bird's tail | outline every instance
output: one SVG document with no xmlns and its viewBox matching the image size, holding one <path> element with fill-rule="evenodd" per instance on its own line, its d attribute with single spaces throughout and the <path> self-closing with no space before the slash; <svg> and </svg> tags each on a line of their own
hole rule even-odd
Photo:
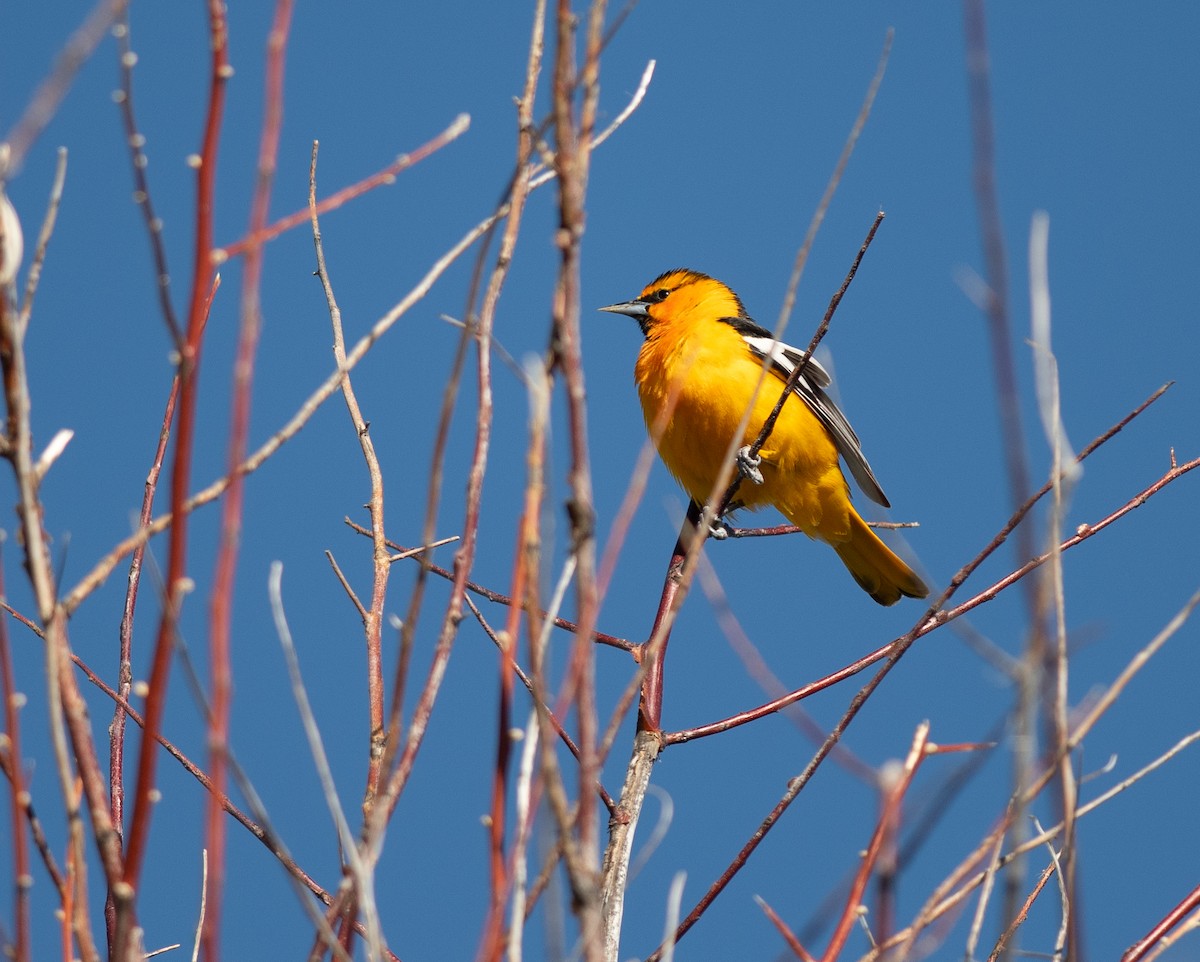
<svg viewBox="0 0 1200 962">
<path fill-rule="evenodd" d="M 856 512 L 850 509 L 850 532 L 847 540 L 832 545 L 847 568 L 861 587 L 877 602 L 883 605 L 894 605 L 902 595 L 917 598 L 927 597 L 929 589 L 910 567 L 886 546 Z"/>
</svg>

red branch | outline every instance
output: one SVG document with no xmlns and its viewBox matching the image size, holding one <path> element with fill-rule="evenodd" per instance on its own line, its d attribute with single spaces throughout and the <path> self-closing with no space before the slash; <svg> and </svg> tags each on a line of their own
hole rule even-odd
<svg viewBox="0 0 1200 962">
<path fill-rule="evenodd" d="M 132 660 L 133 626 L 144 558 L 148 546 L 143 542 L 131 555 L 123 613 L 119 631 L 118 699 L 109 731 L 109 802 L 114 825 L 119 833 L 124 823 L 125 784 L 125 737 L 127 713 L 125 708 L 132 686 Z M 139 527 L 145 529 L 153 518 L 153 505 L 166 452 L 180 387 L 178 373 L 173 379 L 165 408 L 157 446 L 145 484 Z M 116 905 L 111 890 L 106 899 L 106 917 L 110 932 L 116 928 Z M 206 307 L 206 316 L 219 285 L 219 276 L 214 279 Z"/>
<path fill-rule="evenodd" d="M 469 127 L 469 117 L 461 114 L 448 128 L 410 153 L 400 155 L 390 165 L 356 183 L 344 188 L 316 204 L 317 216 L 338 208 L 377 187 L 391 184 L 397 175 L 418 163 L 459 137 Z M 214 251 L 214 256 L 219 262 L 243 254 L 253 247 L 260 247 L 289 230 L 310 220 L 312 213 L 308 206 L 271 224 L 252 231 L 249 236 Z"/>
<path fill-rule="evenodd" d="M 1150 931 L 1147 935 L 1132 946 L 1122 955 L 1121 962 L 1137 962 L 1188 915 L 1200 906 L 1200 886 L 1197 886 Z"/>
<path fill-rule="evenodd" d="M 174 520 L 169 537 L 165 583 L 166 599 L 155 642 L 145 707 L 145 726 L 140 745 L 133 814 L 129 827 L 124 882 L 136 891 L 147 845 L 153 801 L 157 754 L 155 742 L 160 730 L 166 700 L 176 624 L 186 578 L 187 540 L 187 517 L 185 511 L 192 465 L 197 401 L 197 378 L 202 338 L 206 317 L 206 293 L 210 286 L 216 165 L 227 81 L 232 72 L 227 59 L 227 27 L 222 0 L 208 0 L 211 57 L 208 101 L 201 153 L 197 161 L 197 197 L 192 282 L 185 341 L 179 362 L 180 392 L 176 438 L 171 477 L 171 509 Z M 118 945 L 118 957 L 123 955 L 123 947 Z"/>
<path fill-rule="evenodd" d="M 0 696 L 3 700 L 4 734 L 7 741 L 6 751 L 9 759 L 7 769 L 10 792 L 11 835 L 15 885 L 15 937 L 11 946 L 12 958 L 19 960 L 30 959 L 30 916 L 29 889 L 32 878 L 29 861 L 28 844 L 23 822 L 26 805 L 22 801 L 25 797 L 24 773 L 21 752 L 20 730 L 12 660 L 6 619 L 0 617 Z M 4 596 L 3 568 L 0 564 L 0 597 Z"/>
<path fill-rule="evenodd" d="M 261 328 L 261 285 L 264 252 L 261 243 L 252 242 L 246 252 L 240 331 L 233 375 L 233 393 L 228 455 L 229 484 L 223 503 L 221 534 L 210 602 L 211 621 L 210 642 L 211 703 L 209 730 L 210 776 L 217 794 L 226 794 L 228 731 L 232 689 L 230 661 L 232 609 L 243 512 L 245 476 L 236 469 L 246 455 L 255 359 Z M 266 225 L 283 115 L 283 87 L 286 47 L 293 7 L 292 0 L 278 0 L 268 39 L 264 102 L 265 117 L 261 136 L 256 185 L 250 213 L 250 237 L 257 238 Z M 202 935 L 204 955 L 209 961 L 220 958 L 221 897 L 224 889 L 225 822 L 222 808 L 215 795 L 210 793 L 207 809 L 206 842 L 209 859 L 206 906 Z"/>
<path fill-rule="evenodd" d="M 784 939 L 792 953 L 803 962 L 817 962 L 814 958 L 803 946 L 793 931 L 764 899 L 756 897 L 757 902 L 769 920 Z"/>
<path fill-rule="evenodd" d="M 902 773 L 884 799 L 883 809 L 869 845 L 853 881 L 840 917 L 826 951 L 822 957 L 822 962 L 833 962 L 841 953 L 850 934 L 872 872 L 886 842 L 894 838 L 900 815 L 900 807 L 915 774 L 925 756 L 929 730 L 928 723 L 923 723 L 919 728 Z"/>
<path fill-rule="evenodd" d="M 1050 552 L 1032 559 L 983 591 L 952 609 L 936 610 L 967 577 L 963 572 L 956 575 L 952 585 L 934 607 L 936 614 L 927 618 L 907 634 L 892 641 L 839 670 L 763 705 L 710 724 L 666 734 L 663 741 L 667 745 L 719 733 L 776 712 L 798 701 L 856 674 L 873 664 L 894 655 L 896 651 L 986 602 L 1020 580 L 1051 558 Z M 1093 525 L 1081 525 L 1075 534 L 1061 543 L 1059 550 L 1065 551 L 1083 542 L 1144 503 L 1164 487 L 1200 465 L 1199 458 L 1181 465 L 1176 465 L 1151 485 L 1131 498 L 1123 505 Z M 1000 534 L 964 571 L 972 570 L 1002 544 L 1007 533 L 1040 495 L 1039 493 L 1029 500 Z M 1090 446 L 1080 458 L 1091 452 L 1095 446 Z M 1111 437 L 1115 430 L 1103 436 Z"/>
<path fill-rule="evenodd" d="M 661 732 L 661 719 L 665 658 L 673 623 L 673 616 L 683 579 L 689 543 L 697 540 L 696 532 L 701 518 L 701 511 L 695 502 L 691 502 L 675 545 L 665 578 L 659 604 L 649 638 L 635 653 L 645 670 L 640 696 L 638 730 Z"/>
</svg>

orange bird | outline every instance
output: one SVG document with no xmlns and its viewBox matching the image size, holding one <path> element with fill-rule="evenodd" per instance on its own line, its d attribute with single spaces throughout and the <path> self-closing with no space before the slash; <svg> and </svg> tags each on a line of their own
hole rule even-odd
<svg viewBox="0 0 1200 962">
<path fill-rule="evenodd" d="M 740 466 L 752 483 L 742 483 L 732 508 L 756 509 L 771 504 L 807 535 L 831 545 L 860 586 L 878 603 L 891 606 L 903 595 L 922 599 L 930 593 L 926 585 L 866 524 L 850 502 L 849 487 L 839 465 L 839 454 L 866 496 L 887 508 L 888 501 L 863 454 L 858 437 L 825 389 L 832 383 L 829 374 L 810 358 L 794 390 L 803 403 L 786 403 L 756 462 L 748 458 L 750 448 L 779 397 L 770 384 L 784 382 L 807 353 L 782 343 L 749 317 L 739 297 L 724 283 L 697 271 L 677 269 L 659 275 L 633 300 L 600 309 L 633 317 L 646 337 L 635 364 L 635 378 L 644 417 L 662 460 L 696 504 L 703 504 L 712 494 L 726 451 L 753 396 L 765 358 L 770 357 L 769 377 L 753 403 L 753 413 L 741 436 Z"/>
</svg>

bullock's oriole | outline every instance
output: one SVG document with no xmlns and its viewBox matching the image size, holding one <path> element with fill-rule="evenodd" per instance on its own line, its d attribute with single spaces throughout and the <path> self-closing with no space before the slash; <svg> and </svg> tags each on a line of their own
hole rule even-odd
<svg viewBox="0 0 1200 962">
<path fill-rule="evenodd" d="M 771 356 L 770 378 L 759 392 L 742 441 L 747 446 L 754 441 L 779 396 L 770 386 L 786 380 L 806 353 L 777 341 L 748 316 L 739 298 L 728 286 L 700 272 L 678 269 L 661 274 L 633 300 L 601 308 L 635 318 L 645 336 L 635 367 L 635 379 L 645 418 L 663 461 L 693 500 L 702 504 L 712 493 L 723 458 L 754 391 L 764 358 Z M 828 373 L 810 358 L 794 391 L 804 403 L 786 403 L 760 454 L 761 471 L 749 464 L 746 469 L 753 481 L 741 484 L 734 507 L 752 509 L 771 504 L 806 534 L 831 545 L 862 588 L 881 604 L 892 605 L 903 595 L 925 598 L 929 589 L 914 572 L 877 537 L 851 505 L 847 483 L 839 467 L 839 453 L 866 496 L 884 506 L 890 505 L 862 452 L 859 439 L 836 404 L 824 391 L 831 383 Z"/>
</svg>

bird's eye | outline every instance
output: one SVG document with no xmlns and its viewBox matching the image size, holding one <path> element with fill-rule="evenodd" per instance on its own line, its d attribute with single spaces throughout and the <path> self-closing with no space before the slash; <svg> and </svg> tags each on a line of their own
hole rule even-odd
<svg viewBox="0 0 1200 962">
<path fill-rule="evenodd" d="M 663 288 L 655 291 L 646 298 L 649 302 L 658 303 L 664 300 L 669 296 L 670 292 L 668 289 Z"/>
</svg>

